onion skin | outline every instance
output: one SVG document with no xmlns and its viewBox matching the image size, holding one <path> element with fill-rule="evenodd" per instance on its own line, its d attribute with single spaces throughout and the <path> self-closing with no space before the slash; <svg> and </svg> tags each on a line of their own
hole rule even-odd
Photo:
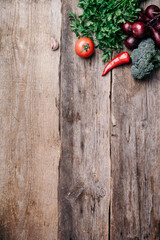
<svg viewBox="0 0 160 240">
<path fill-rule="evenodd" d="M 144 22 L 149 22 L 150 20 L 151 19 L 147 17 L 144 12 L 139 12 L 139 16 L 138 20 Z"/>
<path fill-rule="evenodd" d="M 127 22 L 123 24 L 122 27 L 123 32 L 127 35 L 131 35 L 132 33 L 132 23 L 128 21 L 125 21 Z"/>
<path fill-rule="evenodd" d="M 147 30 L 146 37 L 152 37 L 152 31 L 148 28 Z"/>
<path fill-rule="evenodd" d="M 155 27 L 155 28 L 159 33 L 160 31 L 160 21 L 158 21 Z"/>
<path fill-rule="evenodd" d="M 160 48 L 160 33 L 152 27 L 150 25 L 150 28 L 153 34 L 153 37 L 155 41 L 156 46 L 159 48 Z"/>
<path fill-rule="evenodd" d="M 127 37 L 125 41 L 125 45 L 128 49 L 132 50 L 138 47 L 139 41 L 138 39 L 133 36 L 128 36 L 130 37 Z"/>
<path fill-rule="evenodd" d="M 147 26 L 142 22 L 138 21 L 134 23 L 132 27 L 132 32 L 134 37 L 139 38 L 140 38 L 140 39 L 145 37 L 146 36 L 148 31 Z"/>
<path fill-rule="evenodd" d="M 157 15 L 155 14 L 160 12 L 160 8 L 158 6 L 154 5 L 150 5 L 146 8 L 145 12 L 146 16 L 152 19 L 153 18 L 156 16 Z"/>
<path fill-rule="evenodd" d="M 160 14 L 157 14 L 155 17 L 145 24 L 148 26 L 153 26 L 157 23 L 160 22 Z"/>
</svg>

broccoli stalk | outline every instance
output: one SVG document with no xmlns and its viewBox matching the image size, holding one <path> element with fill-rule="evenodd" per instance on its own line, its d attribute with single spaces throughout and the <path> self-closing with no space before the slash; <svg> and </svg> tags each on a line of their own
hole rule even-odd
<svg viewBox="0 0 160 240">
<path fill-rule="evenodd" d="M 146 76 L 150 74 L 153 70 L 159 67 L 160 67 L 160 50 L 156 50 L 155 46 L 155 42 L 150 38 L 147 39 L 143 40 L 142 40 L 137 49 L 133 50 L 132 54 L 131 55 L 132 63 L 131 72 L 133 77 L 137 79 L 142 79 Z"/>
</svg>

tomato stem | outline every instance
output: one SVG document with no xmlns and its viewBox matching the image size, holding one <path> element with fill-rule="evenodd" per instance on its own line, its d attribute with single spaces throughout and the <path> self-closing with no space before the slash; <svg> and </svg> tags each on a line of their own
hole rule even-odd
<svg viewBox="0 0 160 240">
<path fill-rule="evenodd" d="M 88 42 L 86 45 L 83 45 L 83 50 L 80 52 L 86 51 L 87 52 L 90 47 Z"/>
</svg>

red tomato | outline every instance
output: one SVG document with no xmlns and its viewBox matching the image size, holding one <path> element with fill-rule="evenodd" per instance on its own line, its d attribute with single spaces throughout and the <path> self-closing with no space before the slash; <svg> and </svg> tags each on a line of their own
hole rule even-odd
<svg viewBox="0 0 160 240">
<path fill-rule="evenodd" d="M 86 58 L 92 55 L 94 51 L 94 45 L 93 41 L 89 38 L 85 37 L 81 38 L 76 42 L 75 48 L 75 51 L 77 55 L 83 58 Z"/>
</svg>

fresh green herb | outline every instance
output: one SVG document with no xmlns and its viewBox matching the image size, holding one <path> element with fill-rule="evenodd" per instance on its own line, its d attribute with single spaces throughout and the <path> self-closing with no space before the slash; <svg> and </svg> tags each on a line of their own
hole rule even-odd
<svg viewBox="0 0 160 240">
<path fill-rule="evenodd" d="M 142 0 L 79 0 L 78 7 L 83 9 L 83 13 L 78 18 L 74 13 L 70 12 L 71 30 L 75 33 L 78 38 L 83 37 L 88 37 L 92 39 L 96 43 L 96 47 L 103 51 L 102 60 L 107 62 L 111 58 L 114 50 L 120 51 L 123 42 L 126 37 L 123 33 L 121 29 L 121 25 L 127 21 L 133 22 L 137 17 L 138 12 L 141 10 L 139 6 Z"/>
</svg>

